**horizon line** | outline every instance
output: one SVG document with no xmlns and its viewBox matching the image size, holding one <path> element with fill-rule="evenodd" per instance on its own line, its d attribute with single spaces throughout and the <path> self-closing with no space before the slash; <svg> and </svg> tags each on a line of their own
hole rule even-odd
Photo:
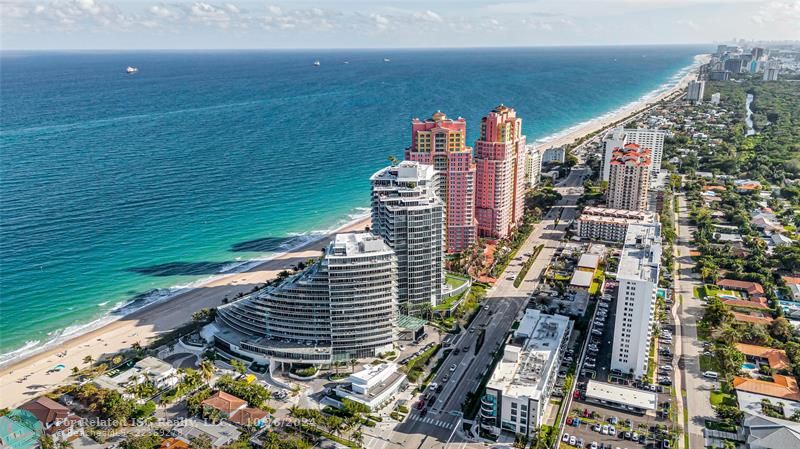
<svg viewBox="0 0 800 449">
<path fill-rule="evenodd" d="M 0 48 L 0 53 L 11 52 L 127 52 L 160 51 L 170 52 L 183 51 L 309 51 L 369 51 L 392 50 L 458 50 L 481 49 L 515 49 L 538 48 L 592 48 L 615 47 L 671 47 L 714 45 L 718 43 L 711 42 L 677 43 L 610 44 L 551 44 L 510 46 L 506 45 L 464 46 L 441 46 L 419 47 L 414 46 L 380 47 L 272 47 L 253 48 L 231 47 L 207 48 L 76 48 L 49 48 L 45 49 L 31 48 Z"/>
</svg>

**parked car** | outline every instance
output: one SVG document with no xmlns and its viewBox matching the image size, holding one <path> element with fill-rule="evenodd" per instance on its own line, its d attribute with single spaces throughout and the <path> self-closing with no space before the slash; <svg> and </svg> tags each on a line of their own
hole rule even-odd
<svg viewBox="0 0 800 449">
<path fill-rule="evenodd" d="M 568 433 L 564 433 L 562 437 L 562 442 L 568 442 L 570 439 L 570 435 Z"/>
<path fill-rule="evenodd" d="M 601 433 L 605 435 L 608 435 L 609 433 L 609 426 L 607 425 L 603 425 L 601 429 Z"/>
</svg>

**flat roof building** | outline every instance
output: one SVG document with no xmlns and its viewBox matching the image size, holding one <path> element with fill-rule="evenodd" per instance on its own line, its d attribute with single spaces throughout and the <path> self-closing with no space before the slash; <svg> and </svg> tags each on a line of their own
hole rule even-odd
<svg viewBox="0 0 800 449">
<path fill-rule="evenodd" d="M 544 314 L 535 309 L 528 309 L 511 339 L 505 346 L 503 358 L 498 362 L 486 387 L 485 395 L 481 400 L 480 418 L 481 426 L 484 430 L 497 434 L 505 431 L 528 436 L 543 424 L 545 411 L 572 328 L 572 321 L 566 316 Z"/>
<path fill-rule="evenodd" d="M 629 388 L 614 384 L 589 380 L 586 389 L 586 401 L 598 403 L 611 407 L 625 410 L 640 414 L 644 414 L 649 411 L 655 411 L 657 408 L 657 394 L 652 392 L 637 389 Z"/>
<path fill-rule="evenodd" d="M 372 410 L 377 410 L 394 396 L 406 380 L 406 376 L 399 371 L 397 363 L 383 363 L 376 365 L 368 365 L 362 370 L 352 374 L 344 380 L 344 384 L 337 387 L 336 392 L 341 397 L 349 399 L 367 406 Z"/>
<path fill-rule="evenodd" d="M 622 242 L 627 232 L 628 226 L 636 224 L 652 224 L 655 220 L 655 214 L 651 212 L 642 210 L 635 210 L 615 209 L 596 207 L 585 207 L 581 213 L 577 220 L 578 236 L 591 240 L 609 242 Z"/>
<path fill-rule="evenodd" d="M 660 225 L 629 225 L 624 243 L 617 272 L 618 292 L 611 364 L 611 368 L 639 377 L 646 373 L 651 339 L 662 250 L 661 246 Z"/>
</svg>

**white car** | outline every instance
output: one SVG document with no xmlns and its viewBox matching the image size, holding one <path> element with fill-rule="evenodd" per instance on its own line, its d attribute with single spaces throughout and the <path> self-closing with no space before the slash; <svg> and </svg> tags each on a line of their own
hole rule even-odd
<svg viewBox="0 0 800 449">
<path fill-rule="evenodd" d="M 570 435 L 568 433 L 564 433 L 562 437 L 562 442 L 568 442 L 570 438 Z"/>
<path fill-rule="evenodd" d="M 576 446 L 577 442 L 577 440 L 575 436 L 571 436 L 569 442 L 570 445 L 575 446 Z"/>
<path fill-rule="evenodd" d="M 608 435 L 609 433 L 609 426 L 607 425 L 603 425 L 601 429 L 601 433 L 605 435 Z"/>
<path fill-rule="evenodd" d="M 609 435 L 614 436 L 616 436 L 616 430 L 614 426 L 612 425 L 610 425 L 609 428 Z"/>
<path fill-rule="evenodd" d="M 591 449 L 598 449 L 598 445 L 597 442 L 593 441 L 591 444 Z"/>
<path fill-rule="evenodd" d="M 454 372 L 456 370 L 457 366 L 456 364 L 452 364 L 449 370 L 451 371 L 449 372 Z"/>
</svg>

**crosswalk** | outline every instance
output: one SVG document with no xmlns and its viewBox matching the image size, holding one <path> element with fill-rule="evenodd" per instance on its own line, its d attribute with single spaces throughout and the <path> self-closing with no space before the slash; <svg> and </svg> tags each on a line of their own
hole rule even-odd
<svg viewBox="0 0 800 449">
<path fill-rule="evenodd" d="M 423 423 L 432 425 L 446 429 L 453 429 L 453 423 L 448 422 L 436 419 L 429 416 L 423 417 L 417 414 L 412 414 L 410 417 L 411 420 L 418 421 Z"/>
</svg>

